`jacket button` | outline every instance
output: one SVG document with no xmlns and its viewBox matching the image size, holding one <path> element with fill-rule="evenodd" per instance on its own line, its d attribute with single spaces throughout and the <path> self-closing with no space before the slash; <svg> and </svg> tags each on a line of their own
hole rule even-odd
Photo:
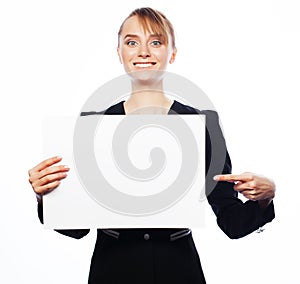
<svg viewBox="0 0 300 284">
<path fill-rule="evenodd" d="M 149 240 L 150 239 L 150 235 L 148 234 L 144 234 L 144 238 L 145 240 Z"/>
</svg>

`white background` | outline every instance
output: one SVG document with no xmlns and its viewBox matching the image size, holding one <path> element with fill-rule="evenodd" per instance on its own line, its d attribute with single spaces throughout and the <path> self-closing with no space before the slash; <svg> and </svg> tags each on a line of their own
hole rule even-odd
<svg viewBox="0 0 300 284">
<path fill-rule="evenodd" d="M 296 100 L 300 93 L 299 81 L 300 65 L 300 10 L 298 0 L 210 1 L 134 1 L 32 1 L 11 1 L 0 3 L 0 37 L 1 149 L 1 188 L 0 225 L 1 229 L 0 256 L 0 283 L 86 283 L 91 256 L 96 236 L 94 231 L 81 240 L 74 240 L 45 229 L 38 222 L 36 211 L 36 202 L 28 181 L 27 170 L 43 159 L 42 140 L 42 122 L 45 115 L 76 115 L 89 95 L 106 81 L 124 73 L 116 55 L 117 32 L 122 20 L 136 7 L 151 6 L 164 12 L 175 25 L 178 49 L 177 60 L 169 70 L 185 76 L 196 83 L 213 101 L 220 115 L 233 165 L 233 172 L 252 171 L 262 173 L 275 179 L 277 185 L 276 208 L 276 218 L 261 235 L 255 233 L 239 240 L 230 240 L 218 228 L 211 210 L 207 208 L 206 227 L 193 232 L 208 283 L 300 283 L 297 259 L 291 257 L 299 255 L 298 209 L 299 205 L 298 167 L 299 163 L 298 106 Z"/>
</svg>

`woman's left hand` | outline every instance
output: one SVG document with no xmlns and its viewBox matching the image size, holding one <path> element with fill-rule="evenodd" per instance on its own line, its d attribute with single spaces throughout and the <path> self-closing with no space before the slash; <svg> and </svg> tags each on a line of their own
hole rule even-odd
<svg viewBox="0 0 300 284">
<path fill-rule="evenodd" d="M 258 201 L 261 206 L 264 207 L 268 206 L 272 200 L 275 196 L 275 192 L 276 188 L 275 183 L 271 180 L 263 176 L 259 175 L 250 172 L 246 172 L 239 175 L 230 174 L 220 175 L 215 176 L 214 179 L 217 181 L 225 181 L 235 183 L 234 189 L 243 195 L 250 200 L 254 201 Z"/>
</svg>

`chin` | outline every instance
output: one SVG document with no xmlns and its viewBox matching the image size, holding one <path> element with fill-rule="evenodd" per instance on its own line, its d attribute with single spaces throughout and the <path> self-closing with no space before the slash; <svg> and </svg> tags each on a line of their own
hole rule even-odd
<svg viewBox="0 0 300 284">
<path fill-rule="evenodd" d="M 135 82 L 139 84 L 147 85 L 149 84 L 153 84 L 162 80 L 165 73 L 165 71 L 149 69 L 145 70 L 136 70 L 129 72 L 128 73 L 128 74 L 134 83 Z"/>
</svg>

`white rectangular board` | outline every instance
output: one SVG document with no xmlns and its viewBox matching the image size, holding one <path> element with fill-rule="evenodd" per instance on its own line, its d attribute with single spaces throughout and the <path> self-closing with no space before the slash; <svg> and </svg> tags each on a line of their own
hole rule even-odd
<svg viewBox="0 0 300 284">
<path fill-rule="evenodd" d="M 51 229 L 110 228 L 176 228 L 199 227 L 204 225 L 204 204 L 203 199 L 205 179 L 205 115 L 93 115 L 76 118 L 72 117 L 50 117 L 45 120 L 44 133 L 44 148 L 45 158 L 58 155 L 64 158 L 60 163 L 70 167 L 67 178 L 61 181 L 61 185 L 57 188 L 43 197 L 44 222 L 45 227 Z M 74 131 L 80 134 L 74 144 Z"/>
</svg>

